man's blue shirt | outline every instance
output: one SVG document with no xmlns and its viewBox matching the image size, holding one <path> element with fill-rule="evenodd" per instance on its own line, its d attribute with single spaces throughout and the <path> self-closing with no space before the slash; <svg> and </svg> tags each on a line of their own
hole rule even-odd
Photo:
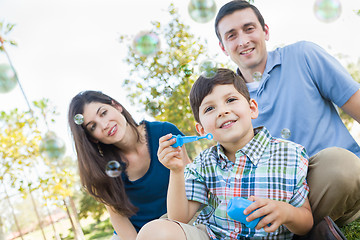
<svg viewBox="0 0 360 240">
<path fill-rule="evenodd" d="M 290 129 L 290 134 L 289 140 L 305 146 L 310 157 L 323 149 L 334 146 L 347 149 L 360 157 L 360 148 L 343 123 L 334 104 L 340 107 L 360 88 L 359 83 L 355 82 L 345 68 L 334 58 L 314 43 L 302 41 L 276 50 L 268 53 L 266 67 L 258 87 L 252 87 L 248 84 L 250 96 L 258 102 L 259 108 L 259 117 L 253 120 L 253 127 L 265 126 L 274 137 L 284 138 L 280 132 L 284 129 Z"/>
</svg>

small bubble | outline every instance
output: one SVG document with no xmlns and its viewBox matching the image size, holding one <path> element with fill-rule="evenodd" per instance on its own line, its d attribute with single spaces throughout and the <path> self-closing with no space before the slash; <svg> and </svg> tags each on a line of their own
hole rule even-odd
<svg viewBox="0 0 360 240">
<path fill-rule="evenodd" d="M 17 84 L 17 81 L 14 72 L 10 66 L 6 64 L 1 64 L 0 67 L 0 93 L 7 93 L 14 89 Z"/>
<path fill-rule="evenodd" d="M 321 21 L 326 22 L 330 22 L 334 21 L 339 18 L 339 17 L 341 13 L 341 4 L 339 0 L 316 0 L 314 7 L 315 16 Z"/>
<path fill-rule="evenodd" d="M 257 82 L 261 81 L 262 75 L 260 72 L 254 72 L 252 76 L 254 81 Z"/>
<path fill-rule="evenodd" d="M 82 114 L 76 114 L 74 117 L 74 122 L 78 125 L 79 125 L 83 124 L 84 120 L 84 118 Z"/>
<path fill-rule="evenodd" d="M 108 176 L 111 177 L 118 177 L 121 175 L 123 168 L 122 170 L 122 166 L 118 161 L 114 160 L 112 160 L 107 163 L 105 171 Z"/>
<path fill-rule="evenodd" d="M 208 22 L 212 19 L 213 19 L 216 13 L 217 8 L 214 0 L 191 0 L 188 6 L 188 11 L 191 18 L 195 21 L 199 23 L 204 23 Z"/>
<path fill-rule="evenodd" d="M 160 40 L 158 36 L 155 33 L 151 32 L 140 32 L 134 39 L 133 45 L 134 45 L 135 50 L 139 55 L 146 56 L 152 55 L 158 51 L 160 47 Z"/>
<path fill-rule="evenodd" d="M 199 68 L 199 70 L 202 76 L 206 78 L 211 78 L 215 76 L 217 72 L 218 68 L 217 63 L 215 61 L 211 60 L 206 60 L 202 62 L 201 61 Z"/>
<path fill-rule="evenodd" d="M 64 156 L 66 149 L 64 141 L 62 139 L 58 138 L 54 132 L 48 132 L 42 140 L 39 147 L 40 152 L 50 159 L 58 159 Z"/>
<path fill-rule="evenodd" d="M 182 72 L 186 78 L 188 78 L 192 75 L 193 71 L 193 69 L 187 64 L 183 64 L 185 65 L 180 66 L 180 72 Z"/>
<path fill-rule="evenodd" d="M 161 109 L 159 107 L 159 103 L 155 101 L 151 101 L 146 104 L 146 109 L 151 115 L 156 116 L 160 114 L 161 113 Z"/>
<path fill-rule="evenodd" d="M 291 135 L 291 131 L 289 129 L 285 128 L 281 130 L 281 137 L 284 139 L 288 139 Z"/>
</svg>

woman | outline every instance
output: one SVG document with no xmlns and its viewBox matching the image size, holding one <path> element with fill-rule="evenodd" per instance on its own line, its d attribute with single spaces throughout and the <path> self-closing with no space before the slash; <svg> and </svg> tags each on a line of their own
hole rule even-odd
<svg viewBox="0 0 360 240">
<path fill-rule="evenodd" d="M 135 239 L 140 228 L 146 223 L 161 216 L 166 213 L 166 198 L 169 179 L 169 170 L 158 161 L 157 154 L 160 137 L 169 133 L 174 135 L 182 134 L 173 124 L 166 122 L 155 122 L 143 121 L 138 125 L 130 114 L 120 103 L 108 96 L 98 91 L 84 91 L 75 96 L 72 100 L 69 107 L 68 119 L 76 149 L 80 176 L 82 184 L 89 194 L 107 207 L 113 227 L 121 240 Z M 115 160 L 123 167 L 120 177 L 109 177 L 106 173 L 107 162 Z"/>
</svg>

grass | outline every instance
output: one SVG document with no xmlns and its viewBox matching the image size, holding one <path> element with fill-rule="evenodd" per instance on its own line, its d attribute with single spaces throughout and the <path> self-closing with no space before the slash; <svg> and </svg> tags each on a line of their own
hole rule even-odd
<svg viewBox="0 0 360 240">
<path fill-rule="evenodd" d="M 86 240 L 109 240 L 113 234 L 113 229 L 108 216 L 99 223 L 96 223 L 93 219 L 89 219 L 81 220 L 81 223 Z M 359 219 L 347 225 L 340 228 L 348 240 L 360 240 L 360 219 Z M 68 219 L 64 219 L 56 223 L 55 224 L 56 231 L 60 234 L 62 240 L 70 240 L 74 239 L 70 223 Z M 43 238 L 41 231 L 37 230 L 24 236 L 24 240 L 38 240 Z M 48 226 L 49 227 L 43 228 L 47 239 L 55 239 L 52 227 Z M 15 240 L 21 240 L 19 237 Z"/>
<path fill-rule="evenodd" d="M 97 223 L 91 218 L 80 220 L 86 240 L 109 240 L 113 234 L 113 229 L 108 216 L 104 216 L 107 218 L 102 219 L 101 223 Z M 66 218 L 54 224 L 56 230 L 62 240 L 73 240 L 74 236 L 72 231 L 71 224 L 68 218 Z M 23 235 L 23 240 L 40 240 L 44 239 L 41 231 L 39 230 Z M 45 236 L 47 240 L 51 240 L 55 239 L 53 229 L 51 225 L 44 228 Z M 17 240 L 21 240 L 20 236 L 19 238 L 14 239 Z"/>
<path fill-rule="evenodd" d="M 360 238 L 360 219 L 357 220 L 340 228 L 343 233 L 344 233 L 345 237 L 349 240 L 359 240 Z"/>
</svg>

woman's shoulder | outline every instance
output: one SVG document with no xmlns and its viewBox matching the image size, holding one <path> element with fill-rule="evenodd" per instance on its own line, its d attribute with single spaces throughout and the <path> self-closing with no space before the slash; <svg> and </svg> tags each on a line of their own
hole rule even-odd
<svg viewBox="0 0 360 240">
<path fill-rule="evenodd" d="M 146 126 L 147 130 L 150 132 L 158 133 L 161 136 L 165 135 L 169 133 L 176 134 L 182 134 L 178 128 L 173 124 L 169 122 L 163 121 L 143 121 Z"/>
</svg>

